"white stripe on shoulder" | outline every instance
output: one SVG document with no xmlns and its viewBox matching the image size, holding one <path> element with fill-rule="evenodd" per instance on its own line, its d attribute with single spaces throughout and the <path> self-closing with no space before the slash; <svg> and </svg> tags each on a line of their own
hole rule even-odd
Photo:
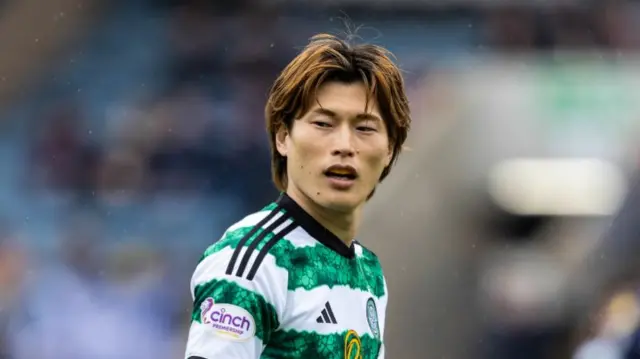
<svg viewBox="0 0 640 359">
<path fill-rule="evenodd" d="M 252 227 L 258 224 L 262 220 L 269 215 L 272 211 L 269 210 L 265 211 L 261 211 L 253 213 L 245 217 L 239 221 L 230 226 L 227 231 L 228 232 L 247 227 Z M 265 227 L 269 225 L 273 221 L 277 220 L 281 215 L 282 217 L 282 212 L 278 212 L 267 224 L 266 222 Z"/>
<path fill-rule="evenodd" d="M 286 220 L 272 231 L 273 234 L 276 235 L 293 223 L 293 219 L 286 219 Z M 278 213 L 273 219 L 266 223 L 264 227 L 268 226 L 277 219 L 282 216 L 282 213 Z"/>
<path fill-rule="evenodd" d="M 246 277 L 253 267 L 257 258 L 265 249 L 263 246 L 260 250 L 256 249 L 252 250 L 242 276 Z M 258 264 L 258 270 L 263 266 L 270 266 L 277 267 L 278 269 L 286 272 L 286 270 L 276 265 L 276 259 L 271 253 L 267 253 L 261 263 Z M 245 259 L 244 259 L 248 250 L 248 246 L 244 246 L 240 248 L 238 258 L 234 266 L 232 273 L 237 274 L 242 263 Z M 287 219 L 272 231 L 273 235 L 277 237 L 280 232 L 293 223 L 293 220 Z M 263 238 L 260 242 L 265 244 L 273 239 L 268 240 Z M 277 218 L 283 215 L 280 213 L 273 218 Z M 268 226 L 272 221 L 269 221 L 264 227 Z"/>
<path fill-rule="evenodd" d="M 291 243 L 295 247 L 301 247 L 314 246 L 319 243 L 301 227 L 296 227 L 295 229 L 286 235 L 284 239 Z M 261 211 L 249 215 L 234 224 L 228 228 L 227 233 L 241 228 L 252 227 L 256 225 L 271 213 L 271 211 Z M 275 216 L 262 226 L 264 229 L 283 215 L 283 213 L 279 212 Z M 274 234 L 279 232 L 291 223 L 290 218 L 274 230 Z"/>
</svg>

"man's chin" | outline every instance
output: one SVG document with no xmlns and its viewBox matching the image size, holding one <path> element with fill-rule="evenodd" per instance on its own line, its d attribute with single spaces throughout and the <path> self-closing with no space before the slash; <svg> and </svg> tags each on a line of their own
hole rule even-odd
<svg viewBox="0 0 640 359">
<path fill-rule="evenodd" d="M 350 193 L 334 193 L 322 199 L 318 204 L 327 209 L 338 212 L 345 213 L 351 213 L 353 212 L 364 203 L 365 198 L 360 198 Z"/>
</svg>

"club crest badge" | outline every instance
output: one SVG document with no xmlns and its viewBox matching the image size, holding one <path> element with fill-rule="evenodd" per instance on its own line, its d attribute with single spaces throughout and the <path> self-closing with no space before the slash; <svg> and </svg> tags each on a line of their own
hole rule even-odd
<svg viewBox="0 0 640 359">
<path fill-rule="evenodd" d="M 375 302 L 373 298 L 368 298 L 366 306 L 366 314 L 368 323 L 371 331 L 375 338 L 380 339 L 380 329 L 378 316 L 377 309 Z"/>
</svg>

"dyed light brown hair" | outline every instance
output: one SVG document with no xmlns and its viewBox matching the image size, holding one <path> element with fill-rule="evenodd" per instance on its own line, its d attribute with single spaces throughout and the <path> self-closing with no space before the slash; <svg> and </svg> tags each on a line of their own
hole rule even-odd
<svg viewBox="0 0 640 359">
<path fill-rule="evenodd" d="M 266 123 L 271 145 L 271 163 L 273 180 L 278 190 L 285 191 L 287 187 L 287 160 L 276 149 L 276 134 L 283 125 L 289 132 L 297 119 L 303 117 L 314 102 L 319 88 L 324 84 L 330 82 L 352 83 L 359 82 L 364 84 L 368 93 L 367 101 L 376 100 L 388 133 L 389 141 L 393 155 L 389 166 L 384 169 L 380 178 L 380 182 L 389 174 L 391 167 L 395 163 L 405 141 L 411 124 L 411 119 L 408 100 L 405 91 L 403 78 L 399 69 L 392 60 L 393 55 L 387 49 L 371 44 L 353 45 L 332 35 L 322 34 L 313 37 L 301 53 L 292 60 L 280 74 L 271 88 L 265 110 Z"/>
</svg>

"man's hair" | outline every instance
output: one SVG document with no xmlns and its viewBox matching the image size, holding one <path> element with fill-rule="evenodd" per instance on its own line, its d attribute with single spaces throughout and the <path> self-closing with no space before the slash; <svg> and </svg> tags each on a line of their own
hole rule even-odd
<svg viewBox="0 0 640 359">
<path fill-rule="evenodd" d="M 271 88 L 265 110 L 266 125 L 270 137 L 272 177 L 277 189 L 284 192 L 287 187 L 287 159 L 279 153 L 276 147 L 276 135 L 281 126 L 290 131 L 295 120 L 304 116 L 315 99 L 319 88 L 324 84 L 331 82 L 354 83 L 358 82 L 364 84 L 368 92 L 367 103 L 373 98 L 377 101 L 382 118 L 386 125 L 392 153 L 392 161 L 383 171 L 379 180 L 382 181 L 389 173 L 398 156 L 407 137 L 411 122 L 408 99 L 405 93 L 403 78 L 399 69 L 392 60 L 393 55 L 383 47 L 370 44 L 353 45 L 332 35 L 320 34 L 313 37 L 303 51 L 290 62 L 280 74 Z"/>
</svg>

